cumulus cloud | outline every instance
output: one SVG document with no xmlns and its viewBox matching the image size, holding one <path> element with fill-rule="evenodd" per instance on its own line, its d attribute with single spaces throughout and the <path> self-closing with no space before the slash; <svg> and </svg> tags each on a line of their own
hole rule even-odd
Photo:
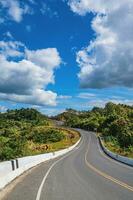
<svg viewBox="0 0 133 200">
<path fill-rule="evenodd" d="M 35 89 L 37 90 L 33 90 L 35 91 L 27 94 L 19 94 L 15 93 L 17 94 L 11 93 L 1 93 L 0 91 L 0 99 L 5 100 L 6 100 L 19 103 L 23 103 L 27 104 L 43 106 L 47 105 L 54 106 L 56 105 L 56 102 L 57 94 L 50 91 L 45 91 L 42 89 Z"/>
<path fill-rule="evenodd" d="M 42 67 L 46 66 L 45 67 L 45 68 L 50 69 L 54 69 L 52 68 L 58 67 L 59 63 L 60 65 L 61 60 L 59 56 L 59 54 L 56 49 L 57 48 L 46 48 L 48 49 L 44 49 L 33 51 L 26 50 L 26 55 L 28 59 L 29 60 Z M 52 59 L 49 59 L 49 57 L 52 57 Z"/>
<path fill-rule="evenodd" d="M 29 6 L 18 0 L 0 0 L 0 6 L 2 9 L 3 12 L 4 10 L 7 14 L 5 15 L 7 15 L 9 20 L 9 18 L 14 21 L 19 22 L 22 20 L 24 15 L 27 14 L 31 14 L 32 12 Z M 5 19 L 7 18 L 2 18 Z"/>
<path fill-rule="evenodd" d="M 6 42 L 4 41 L 0 41 L 0 99 L 12 101 L 37 105 L 56 105 L 57 94 L 46 90 L 47 85 L 54 82 L 54 70 L 61 64 L 61 59 L 58 52 L 56 48 L 40 49 L 35 51 L 29 50 L 20 42 L 16 41 L 10 41 Z"/>
<path fill-rule="evenodd" d="M 94 3 L 94 0 L 69 0 L 68 3 L 68 4 L 71 8 L 71 10 L 81 15 L 84 15 L 89 12 L 99 13 L 106 14 L 107 10 L 110 12 L 110 10 L 114 10 L 118 8 L 119 8 L 120 4 L 120 2 L 118 0 L 114 1 L 115 0 L 110 1 L 102 0 L 96 0 Z M 121 4 L 124 4 L 124 2 L 123 0 Z M 130 2 L 133 0 L 129 0 Z"/>
<path fill-rule="evenodd" d="M 72 11 L 77 13 L 80 15 L 85 15 L 86 13 L 93 12 L 94 16 L 92 23 L 92 28 L 96 34 L 96 38 L 90 42 L 89 46 L 82 49 L 81 51 L 77 52 L 77 63 L 79 64 L 80 68 L 79 78 L 81 83 L 81 86 L 87 88 L 103 88 L 107 87 L 118 86 L 133 87 L 133 34 L 133 0 L 122 0 L 124 1 L 114 0 L 110 1 L 104 0 L 78 0 L 69 0 L 69 4 Z"/>
</svg>

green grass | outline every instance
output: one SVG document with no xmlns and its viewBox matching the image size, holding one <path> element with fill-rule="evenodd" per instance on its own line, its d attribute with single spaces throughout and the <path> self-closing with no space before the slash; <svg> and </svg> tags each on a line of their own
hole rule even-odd
<svg viewBox="0 0 133 200">
<path fill-rule="evenodd" d="M 80 136 L 78 132 L 71 130 L 56 127 L 50 126 L 43 126 L 37 125 L 39 126 L 34 126 L 27 129 L 23 131 L 21 131 L 14 129 L 7 132 L 4 132 L 4 134 L 0 136 L 0 161 L 10 160 L 13 159 L 25 156 L 29 156 L 34 155 L 45 153 L 52 152 L 67 148 L 68 147 L 74 144 L 79 140 Z"/>
<path fill-rule="evenodd" d="M 49 142 L 41 144 L 40 143 L 36 143 L 31 140 L 27 141 L 27 142 L 24 148 L 23 149 L 23 155 L 25 156 L 41 154 L 45 153 L 52 152 L 64 149 L 69 147 L 76 143 L 79 139 L 80 138 L 80 134 L 77 131 L 71 130 L 60 128 L 54 127 L 54 129 L 58 130 L 62 134 L 63 134 L 62 140 L 57 142 Z M 50 129 L 50 128 L 53 129 L 53 127 L 39 127 L 41 128 Z M 46 151 L 45 148 L 47 144 L 48 148 Z"/>
<path fill-rule="evenodd" d="M 117 154 L 131 158 L 133 158 L 133 145 L 131 145 L 127 148 L 121 148 L 117 141 L 111 140 L 113 141 L 106 141 L 108 140 L 104 141 L 106 140 L 103 141 L 106 148 L 113 152 Z"/>
</svg>

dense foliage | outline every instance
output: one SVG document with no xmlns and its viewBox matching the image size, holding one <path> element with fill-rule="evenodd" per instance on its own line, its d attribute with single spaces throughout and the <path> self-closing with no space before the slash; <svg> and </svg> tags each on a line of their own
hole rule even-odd
<svg viewBox="0 0 133 200">
<path fill-rule="evenodd" d="M 34 128 L 28 137 L 28 139 L 32 140 L 33 142 L 42 144 L 45 143 L 57 142 L 61 141 L 64 137 L 63 132 L 60 131 L 56 129 L 52 128 L 36 127 L 38 128 Z"/>
<path fill-rule="evenodd" d="M 86 111 L 80 112 L 70 109 L 69 108 L 66 112 L 62 113 L 55 117 L 57 121 L 58 120 L 63 120 L 67 126 L 73 127 L 77 127 L 92 131 L 96 131 L 103 134 L 101 135 L 107 140 L 111 141 L 115 141 L 120 147 L 121 148 L 128 148 L 132 150 L 133 150 L 133 107 L 121 104 L 117 105 L 113 103 L 110 102 L 106 104 L 105 108 L 101 108 L 95 107 L 90 111 Z"/>
<path fill-rule="evenodd" d="M 51 128 L 47 128 L 50 123 L 48 118 L 37 111 L 38 110 L 32 109 L 23 109 L 23 108 L 19 110 L 9 110 L 5 113 L 0 113 L 0 160 L 6 160 L 22 156 L 27 155 L 28 149 L 30 144 L 31 145 L 32 143 L 32 146 L 37 143 L 41 144 L 59 141 L 63 139 L 63 134 L 59 131 Z"/>
<path fill-rule="evenodd" d="M 17 123 L 17 125 L 21 124 L 21 122 L 25 122 L 30 123 L 33 125 L 37 125 L 44 124 L 48 125 L 48 118 L 44 115 L 42 114 L 38 111 L 32 108 L 31 109 L 29 108 L 23 109 L 25 108 L 22 108 L 18 110 L 17 109 L 15 110 L 7 110 L 7 112 L 5 113 L 0 113 L 0 123 L 1 121 L 0 126 L 2 127 L 1 123 L 7 122 L 8 119 L 8 122 L 12 123 Z M 10 124 L 8 123 L 7 123 L 7 127 L 8 125 L 10 128 Z"/>
</svg>

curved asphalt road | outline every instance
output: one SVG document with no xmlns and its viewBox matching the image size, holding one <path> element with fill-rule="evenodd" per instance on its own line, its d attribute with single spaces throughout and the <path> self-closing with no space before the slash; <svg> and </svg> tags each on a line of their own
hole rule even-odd
<svg viewBox="0 0 133 200">
<path fill-rule="evenodd" d="M 107 157 L 100 149 L 96 137 L 93 133 L 81 130 L 79 130 L 82 135 L 82 139 L 80 143 L 76 149 L 62 157 L 42 164 L 30 172 L 7 196 L 4 200 L 133 200 L 133 168 L 127 166 L 119 163 Z"/>
</svg>

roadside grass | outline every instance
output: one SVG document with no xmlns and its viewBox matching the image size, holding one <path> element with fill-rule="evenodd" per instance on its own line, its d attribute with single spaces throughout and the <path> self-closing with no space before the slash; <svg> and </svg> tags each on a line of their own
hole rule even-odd
<svg viewBox="0 0 133 200">
<path fill-rule="evenodd" d="M 121 148 L 117 142 L 114 142 L 114 140 L 112 141 L 107 141 L 103 140 L 105 147 L 111 151 L 122 156 L 127 156 L 125 157 L 133 158 L 133 145 L 131 145 L 127 148 Z"/>
<path fill-rule="evenodd" d="M 77 142 L 80 138 L 80 135 L 78 131 L 61 128 L 50 126 L 52 127 L 47 127 L 39 126 L 41 127 L 37 127 L 37 129 L 49 129 L 47 130 L 54 129 L 60 131 L 60 132 L 63 136 L 61 141 L 55 142 L 51 142 L 40 144 L 41 143 L 36 143 L 31 140 L 32 141 L 27 141 L 27 142 L 23 149 L 23 155 L 25 156 L 36 155 L 46 153 L 53 152 L 67 148 L 71 146 Z M 46 148 L 47 146 L 47 150 Z"/>
</svg>

